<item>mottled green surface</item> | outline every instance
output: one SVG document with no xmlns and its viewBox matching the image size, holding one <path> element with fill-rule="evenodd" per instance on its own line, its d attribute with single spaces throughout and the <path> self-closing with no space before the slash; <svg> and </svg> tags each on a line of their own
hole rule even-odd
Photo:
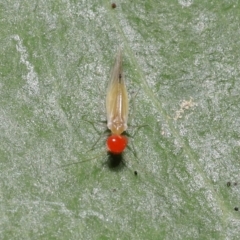
<svg viewBox="0 0 240 240">
<path fill-rule="evenodd" d="M 132 239 L 239 239 L 240 225 L 240 214 L 233 207 L 240 207 L 240 112 L 239 108 L 240 76 L 240 2 L 231 0 L 222 1 L 212 0 L 116 1 L 117 9 L 111 9 L 111 1 L 83 1 L 9 0 L 0 2 L 0 195 L 0 239 Z M 112 171 L 106 166 L 105 137 L 100 135 L 106 128 L 99 122 L 106 119 L 104 112 L 104 96 L 115 54 L 119 45 L 123 46 L 125 76 L 130 96 L 139 91 L 131 103 L 132 126 L 150 125 L 142 128 L 129 127 L 129 134 L 137 133 L 129 144 L 138 154 L 138 160 L 128 148 L 125 155 L 126 166 L 119 171 Z M 80 164 L 61 167 L 67 163 L 89 160 Z M 88 151 L 99 136 L 100 139 L 93 150 Z M 182 105 L 184 100 L 189 102 L 189 107 Z M 97 132 L 89 121 L 94 121 Z M 229 180 L 233 185 L 226 187 Z M 136 169 L 139 176 L 133 175 Z"/>
</svg>

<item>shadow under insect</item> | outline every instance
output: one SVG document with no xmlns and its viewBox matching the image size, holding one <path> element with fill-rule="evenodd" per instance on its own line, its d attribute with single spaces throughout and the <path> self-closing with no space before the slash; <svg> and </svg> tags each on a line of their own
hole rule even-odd
<svg viewBox="0 0 240 240">
<path fill-rule="evenodd" d="M 126 168 L 125 162 L 123 156 L 124 154 L 122 153 L 118 154 L 114 154 L 108 151 L 107 154 L 107 159 L 106 164 L 109 168 L 110 170 L 115 171 L 121 171 L 125 166 Z"/>
</svg>

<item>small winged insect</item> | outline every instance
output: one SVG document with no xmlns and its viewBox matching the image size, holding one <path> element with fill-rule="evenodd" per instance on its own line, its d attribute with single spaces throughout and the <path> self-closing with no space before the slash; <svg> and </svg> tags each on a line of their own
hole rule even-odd
<svg viewBox="0 0 240 240">
<path fill-rule="evenodd" d="M 111 72 L 110 78 L 107 89 L 106 98 L 106 103 L 105 101 L 106 108 L 107 128 L 108 136 L 106 140 L 107 158 L 106 163 L 110 169 L 118 169 L 126 165 L 123 156 L 124 151 L 128 144 L 128 140 L 126 131 L 128 127 L 128 123 L 129 103 L 127 90 L 124 78 L 123 70 L 122 57 L 122 52 L 120 48 L 119 49 L 116 56 L 114 65 Z M 74 162 L 75 163 L 66 164 L 65 166 L 79 163 L 88 161 L 87 159 L 86 161 Z M 137 171 L 133 171 L 134 175 L 137 176 Z M 133 152 L 133 153 L 136 158 L 136 153 Z M 94 126 L 94 122 L 90 124 Z M 100 137 L 94 145 L 95 146 Z"/>
<path fill-rule="evenodd" d="M 127 146 L 128 139 L 122 134 L 127 130 L 128 112 L 128 96 L 126 88 L 124 79 L 122 73 L 122 57 L 121 50 L 119 50 L 116 58 L 114 67 L 112 71 L 111 78 L 108 87 L 106 101 L 107 123 L 107 127 L 111 132 L 111 136 L 107 140 L 107 147 L 109 152 L 113 154 L 121 154 Z"/>
<path fill-rule="evenodd" d="M 123 152 L 128 144 L 128 140 L 125 134 L 124 134 L 127 129 L 128 114 L 129 110 L 128 96 L 126 87 L 125 82 L 123 77 L 122 60 L 122 54 L 120 49 L 119 49 L 116 57 L 115 62 L 111 75 L 107 90 L 106 103 L 107 122 L 107 126 L 110 131 L 110 135 L 107 139 L 106 143 L 108 152 L 108 164 L 110 168 L 118 167 L 123 161 Z"/>
</svg>

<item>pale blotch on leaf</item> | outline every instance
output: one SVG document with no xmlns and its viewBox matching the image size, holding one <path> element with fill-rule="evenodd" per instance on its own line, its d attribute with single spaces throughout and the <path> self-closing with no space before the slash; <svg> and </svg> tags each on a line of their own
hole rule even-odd
<svg viewBox="0 0 240 240">
<path fill-rule="evenodd" d="M 180 105 L 180 109 L 176 111 L 176 113 L 174 119 L 175 120 L 181 119 L 186 110 L 190 110 L 189 109 L 194 107 L 198 105 L 193 101 L 192 97 L 190 97 L 190 100 L 186 101 L 188 100 L 183 100 Z"/>
</svg>

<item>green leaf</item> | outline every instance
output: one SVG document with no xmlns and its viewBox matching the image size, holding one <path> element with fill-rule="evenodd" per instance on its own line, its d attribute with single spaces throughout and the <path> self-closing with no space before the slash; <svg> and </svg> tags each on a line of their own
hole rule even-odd
<svg viewBox="0 0 240 240">
<path fill-rule="evenodd" d="M 113 9 L 109 1 L 13 1 L 0 2 L 0 27 L 1 31 L 0 46 L 0 156 L 1 172 L 0 239 L 185 239 L 238 239 L 240 230 L 240 216 L 238 211 L 240 195 L 239 186 L 240 120 L 239 101 L 240 82 L 239 29 L 240 7 L 238 1 L 194 1 L 190 0 L 166 1 L 116 1 L 117 8 Z M 130 139 L 130 147 L 124 154 L 125 165 L 115 170 L 106 165 L 105 135 L 106 125 L 100 122 L 106 120 L 104 101 L 111 68 L 119 45 L 124 49 L 124 70 L 128 91 L 131 98 L 130 119 L 128 134 L 135 136 Z"/>
</svg>

